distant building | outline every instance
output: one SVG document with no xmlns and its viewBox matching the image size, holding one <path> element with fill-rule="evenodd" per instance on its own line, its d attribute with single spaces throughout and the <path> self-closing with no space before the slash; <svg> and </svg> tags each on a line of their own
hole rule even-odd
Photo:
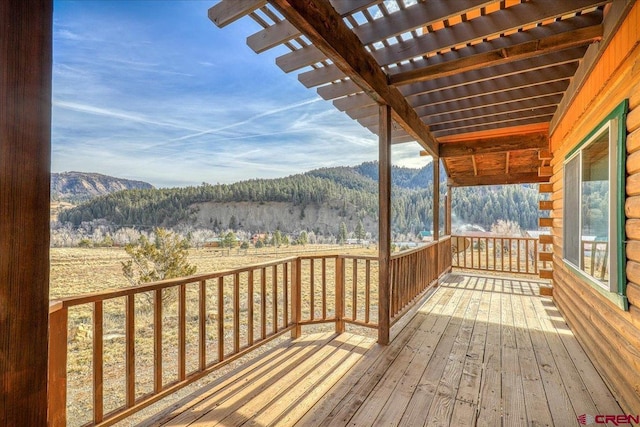
<svg viewBox="0 0 640 427">
<path fill-rule="evenodd" d="M 255 233 L 257 234 L 253 234 L 251 238 L 251 242 L 254 246 L 259 240 L 266 240 L 267 236 L 267 234 L 263 233 Z"/>
<path fill-rule="evenodd" d="M 204 241 L 203 247 L 208 248 L 213 248 L 222 246 L 222 239 L 217 237 L 215 238 L 210 238 Z"/>
</svg>

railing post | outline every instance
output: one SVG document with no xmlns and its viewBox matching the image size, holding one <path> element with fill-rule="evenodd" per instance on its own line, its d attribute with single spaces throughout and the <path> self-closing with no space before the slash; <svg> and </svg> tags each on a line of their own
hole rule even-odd
<svg viewBox="0 0 640 427">
<path fill-rule="evenodd" d="M 301 335 L 301 324 L 300 326 L 301 313 L 301 258 L 297 257 L 294 262 L 292 274 L 292 286 L 291 290 L 292 294 L 291 298 L 292 304 L 292 320 L 294 327 L 291 332 L 292 339 L 298 339 Z"/>
<path fill-rule="evenodd" d="M 66 425 L 66 402 L 67 380 L 67 346 L 68 334 L 67 330 L 68 314 L 68 309 L 63 307 L 60 302 L 51 304 L 49 317 L 48 368 L 48 424 L 52 426 L 62 426 Z"/>
<path fill-rule="evenodd" d="M 336 277 L 335 282 L 336 289 L 335 290 L 335 299 L 336 333 L 340 334 L 345 331 L 344 314 L 344 291 L 345 275 L 344 258 L 338 256 L 336 259 L 335 270 L 336 268 L 335 277 Z"/>
</svg>

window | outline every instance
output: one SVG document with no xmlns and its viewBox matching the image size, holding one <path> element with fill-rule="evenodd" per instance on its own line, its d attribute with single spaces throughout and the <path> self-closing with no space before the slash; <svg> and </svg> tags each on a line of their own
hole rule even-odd
<svg viewBox="0 0 640 427">
<path fill-rule="evenodd" d="M 624 239 L 624 180 L 625 114 L 628 103 L 624 102 L 601 123 L 573 150 L 568 154 L 564 162 L 563 255 L 565 263 L 582 276 L 592 285 L 608 297 L 626 306 L 624 271 L 624 253 L 622 246 Z"/>
</svg>

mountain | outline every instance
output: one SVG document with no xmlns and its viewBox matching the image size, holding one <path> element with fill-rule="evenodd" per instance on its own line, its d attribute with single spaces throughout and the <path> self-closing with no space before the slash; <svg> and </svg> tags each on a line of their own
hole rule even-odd
<svg viewBox="0 0 640 427">
<path fill-rule="evenodd" d="M 362 221 L 366 231 L 377 234 L 378 203 L 378 166 L 376 162 L 368 162 L 357 166 L 325 168 L 277 179 L 255 179 L 234 183 L 166 189 L 135 189 L 107 194 L 60 213 L 59 220 L 79 227 L 82 223 L 100 219 L 116 228 L 127 227 L 143 228 L 184 226 L 210 229 L 220 232 L 230 229 L 252 232 L 280 230 L 287 233 L 310 229 L 317 234 L 335 234 L 343 221 L 351 231 Z M 485 187 L 455 189 L 452 201 L 454 216 L 460 223 L 469 222 L 488 228 L 499 219 L 511 219 L 525 229 L 537 229 L 538 192 L 534 186 L 491 186 Z M 393 167 L 392 172 L 392 232 L 414 234 L 432 227 L 433 191 L 432 184 L 433 166 L 430 164 L 420 169 Z M 446 190 L 444 170 L 441 170 L 441 197 Z"/>
<path fill-rule="evenodd" d="M 90 200 L 94 198 L 118 191 L 136 189 L 151 189 L 155 188 L 151 184 L 144 182 L 112 177 L 96 173 L 91 173 L 73 172 L 51 173 L 51 200 L 76 204 Z"/>
</svg>

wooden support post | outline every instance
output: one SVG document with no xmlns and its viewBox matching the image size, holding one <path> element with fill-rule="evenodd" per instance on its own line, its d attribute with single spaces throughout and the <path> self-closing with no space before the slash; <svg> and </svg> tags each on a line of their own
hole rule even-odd
<svg viewBox="0 0 640 427">
<path fill-rule="evenodd" d="M 436 242 L 440 239 L 440 230 L 439 226 L 440 220 L 440 186 L 439 182 L 440 178 L 440 162 L 438 157 L 433 157 L 433 241 Z M 439 244 L 435 244 L 433 249 L 434 251 L 434 258 L 426 261 L 432 265 L 434 269 L 438 271 L 437 276 L 440 274 L 439 267 Z"/>
<path fill-rule="evenodd" d="M 439 240 L 440 205 L 439 194 L 440 189 L 439 182 L 439 163 L 440 165 L 439 158 L 435 157 L 433 159 L 433 221 L 433 240 L 435 241 Z"/>
<path fill-rule="evenodd" d="M 390 253 L 391 235 L 390 231 L 391 209 L 391 133 L 392 126 L 391 119 L 391 108 L 387 105 L 380 105 L 379 110 L 379 258 L 379 276 L 378 343 L 384 345 L 389 344 L 390 332 Z"/>
<path fill-rule="evenodd" d="M 49 299 L 49 205 L 50 201 L 52 42 L 53 0 L 1 0 L 0 5 L 0 391 L 0 425 L 43 426 L 47 424 L 47 364 Z"/>
<path fill-rule="evenodd" d="M 445 221 L 445 234 L 449 236 L 452 234 L 452 207 L 453 187 L 447 183 L 447 191 Z"/>
</svg>

